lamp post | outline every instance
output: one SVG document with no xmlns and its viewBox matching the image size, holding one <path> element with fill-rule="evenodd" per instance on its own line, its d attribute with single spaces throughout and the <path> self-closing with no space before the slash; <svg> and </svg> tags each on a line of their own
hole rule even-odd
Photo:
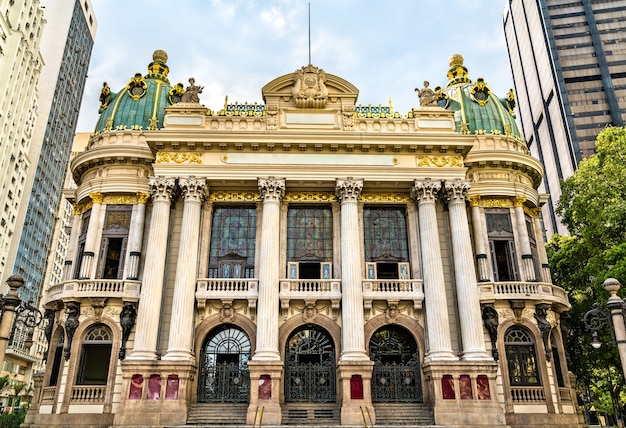
<svg viewBox="0 0 626 428">
<path fill-rule="evenodd" d="M 621 286 L 618 280 L 609 277 L 604 283 L 604 288 L 611 294 L 605 307 L 601 307 L 598 303 L 594 303 L 591 309 L 584 315 L 583 320 L 586 329 L 592 333 L 592 345 L 595 349 L 599 349 L 602 344 L 599 339 L 598 332 L 607 327 L 611 327 L 612 320 L 612 327 L 611 331 L 614 341 L 617 346 L 622 366 L 624 377 L 626 381 L 626 331 L 623 312 L 626 307 L 625 301 L 618 297 L 617 293 Z"/>
</svg>

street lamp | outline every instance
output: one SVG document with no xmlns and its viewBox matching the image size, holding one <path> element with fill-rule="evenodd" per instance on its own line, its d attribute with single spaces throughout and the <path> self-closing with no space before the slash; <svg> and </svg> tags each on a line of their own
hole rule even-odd
<svg viewBox="0 0 626 428">
<path fill-rule="evenodd" d="M 6 280 L 10 290 L 5 296 L 0 295 L 0 364 L 4 361 L 7 346 L 13 332 L 14 318 L 16 324 L 18 323 L 29 328 L 33 328 L 39 325 L 43 318 L 41 312 L 29 302 L 23 303 L 17 293 L 17 290 L 24 285 L 23 277 L 19 275 L 13 275 Z M 32 340 L 27 340 L 31 344 L 32 346 Z"/>
<path fill-rule="evenodd" d="M 609 278 L 603 282 L 605 290 L 611 294 L 605 307 L 601 307 L 598 303 L 594 303 L 591 309 L 584 315 L 583 320 L 586 329 L 592 333 L 592 347 L 598 350 L 602 344 L 599 339 L 599 331 L 608 327 L 612 334 L 612 342 L 617 345 L 625 380 L 626 380 L 626 331 L 623 312 L 626 307 L 626 303 L 616 295 L 621 286 L 618 280 L 613 278 Z M 612 323 L 612 329 L 610 328 Z"/>
</svg>

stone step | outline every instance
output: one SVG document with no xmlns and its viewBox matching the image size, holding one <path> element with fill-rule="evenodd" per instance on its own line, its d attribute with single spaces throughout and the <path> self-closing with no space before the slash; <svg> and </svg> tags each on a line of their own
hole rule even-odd
<svg viewBox="0 0 626 428">
<path fill-rule="evenodd" d="M 434 416 L 432 410 L 428 405 L 420 403 L 406 403 L 402 404 L 394 403 L 387 403 L 374 405 L 377 425 L 395 425 L 405 426 L 434 425 Z"/>
<path fill-rule="evenodd" d="M 193 426 L 203 426 L 216 425 L 220 426 L 237 424 L 245 427 L 248 404 L 232 403 L 197 403 L 191 404 L 187 420 L 187 424 Z"/>
</svg>

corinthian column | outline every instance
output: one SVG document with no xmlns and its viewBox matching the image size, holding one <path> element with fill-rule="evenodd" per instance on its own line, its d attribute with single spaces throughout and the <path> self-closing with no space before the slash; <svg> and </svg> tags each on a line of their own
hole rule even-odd
<svg viewBox="0 0 626 428">
<path fill-rule="evenodd" d="M 135 334 L 134 349 L 127 359 L 132 360 L 150 359 L 157 360 L 157 344 L 159 320 L 161 308 L 167 241 L 169 226 L 171 197 L 175 186 L 175 178 L 153 177 L 148 181 L 154 203 L 153 207 L 148 240 L 146 247 L 146 259 L 144 268 Z"/>
<path fill-rule="evenodd" d="M 369 360 L 365 347 L 363 328 L 364 322 L 361 266 L 363 262 L 360 251 L 359 219 L 357 201 L 363 187 L 363 180 L 338 179 L 336 185 L 336 193 L 341 205 L 341 239 L 340 243 L 341 251 L 342 297 L 342 349 L 340 360 L 344 361 L 351 360 Z"/>
<path fill-rule="evenodd" d="M 280 361 L 278 346 L 278 317 L 277 310 L 279 306 L 279 263 L 280 215 L 280 204 L 284 195 L 286 181 L 270 177 L 266 179 L 259 179 L 258 184 L 260 194 L 263 201 L 259 268 L 258 270 L 259 292 L 257 315 L 257 350 L 252 360 Z"/>
<path fill-rule="evenodd" d="M 451 234 L 457 297 L 461 332 L 463 355 L 462 360 L 491 360 L 486 351 L 482 323 L 482 318 L 472 251 L 470 234 L 465 201 L 471 183 L 466 180 L 455 179 L 454 181 L 445 181 L 446 198 L 448 203 Z"/>
<path fill-rule="evenodd" d="M 103 200 L 103 195 L 99 192 L 95 192 L 88 194 L 92 200 L 92 205 L 83 254 L 78 257 L 82 257 L 80 268 L 79 279 L 91 279 L 93 262 L 96 250 L 97 250 L 97 237 L 102 227 L 100 220 Z"/>
<path fill-rule="evenodd" d="M 126 272 L 124 277 L 128 279 L 134 280 L 138 279 L 138 269 L 141 256 L 141 249 L 143 238 L 143 233 L 145 221 L 145 216 L 146 204 L 151 194 L 143 193 L 137 193 L 138 201 L 131 222 L 131 228 L 128 247 L 129 253 L 128 263 L 125 268 Z"/>
<path fill-rule="evenodd" d="M 173 308 L 170 328 L 168 348 L 163 360 L 176 360 L 193 361 L 192 342 L 192 337 L 194 317 L 195 289 L 197 274 L 201 205 L 207 194 L 206 180 L 193 177 L 179 179 L 179 186 L 182 191 L 184 202 L 182 225 L 180 240 L 180 249 L 178 257 L 172 306 Z"/>
<path fill-rule="evenodd" d="M 534 268 L 527 227 L 526 226 L 525 216 L 523 206 L 526 198 L 522 196 L 516 196 L 514 200 L 515 219 L 516 227 L 520 241 L 520 247 L 522 251 L 522 270 L 523 276 L 522 281 L 536 282 L 537 278 Z"/>
<path fill-rule="evenodd" d="M 441 186 L 441 182 L 433 182 L 429 177 L 421 181 L 416 180 L 412 189 L 412 197 L 418 205 L 418 210 L 420 234 L 420 242 L 422 258 L 424 287 L 426 310 L 426 328 L 428 336 L 428 349 L 425 356 L 425 362 L 440 360 L 456 360 L 457 358 L 452 352 L 449 326 L 448 305 L 446 293 L 441 254 L 435 202 Z"/>
<path fill-rule="evenodd" d="M 63 281 L 67 281 L 73 278 L 74 274 L 73 266 L 75 266 L 76 261 L 81 255 L 76 255 L 76 252 L 78 244 L 78 238 L 80 234 L 80 228 L 82 215 L 82 211 L 75 204 L 72 224 L 72 228 L 70 234 L 68 249 L 64 266 Z"/>
</svg>

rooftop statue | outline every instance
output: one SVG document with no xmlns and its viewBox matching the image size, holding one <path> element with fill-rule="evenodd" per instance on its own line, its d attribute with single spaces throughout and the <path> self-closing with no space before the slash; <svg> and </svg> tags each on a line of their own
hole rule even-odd
<svg viewBox="0 0 626 428">
<path fill-rule="evenodd" d="M 420 106 L 424 107 L 425 106 L 435 106 L 437 105 L 436 101 L 435 92 L 429 88 L 429 82 L 424 80 L 424 88 L 420 89 L 415 87 L 415 91 L 419 94 L 418 95 L 420 102 Z"/>
<path fill-rule="evenodd" d="M 195 85 L 195 80 L 192 76 L 189 80 L 190 85 L 186 89 L 185 93 L 182 96 L 181 102 L 192 103 L 200 103 L 198 94 L 202 92 L 204 86 Z"/>
</svg>

